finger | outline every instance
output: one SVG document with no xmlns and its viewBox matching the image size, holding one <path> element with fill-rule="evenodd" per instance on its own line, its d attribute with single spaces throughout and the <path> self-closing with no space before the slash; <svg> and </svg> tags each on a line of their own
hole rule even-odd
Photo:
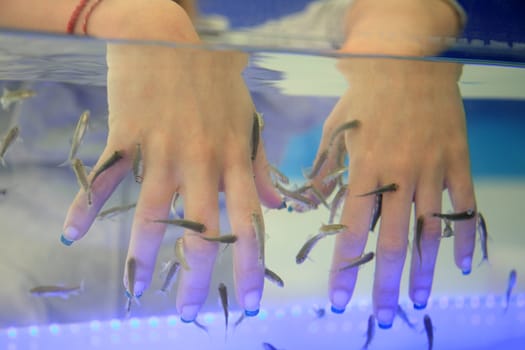
<svg viewBox="0 0 525 350">
<path fill-rule="evenodd" d="M 380 328 L 386 329 L 391 327 L 393 323 L 395 313 L 398 305 L 399 289 L 404 263 L 406 256 L 408 241 L 408 235 L 411 206 L 413 197 L 413 186 L 410 186 L 410 181 L 399 182 L 394 180 L 402 178 L 408 180 L 406 176 L 397 176 L 392 179 L 400 185 L 396 192 L 383 194 L 382 213 L 380 230 L 376 250 L 376 263 L 373 292 L 374 311 Z"/>
<path fill-rule="evenodd" d="M 447 185 L 454 212 L 459 212 L 471 209 L 476 210 L 476 202 L 467 153 L 466 159 L 458 159 L 458 161 L 453 162 L 447 174 Z M 468 220 L 458 221 L 454 223 L 454 253 L 456 266 L 466 275 L 470 273 L 472 266 L 472 259 L 474 251 L 476 238 L 476 219 L 474 218 Z"/>
<path fill-rule="evenodd" d="M 77 194 L 69 208 L 63 226 L 64 231 L 61 237 L 61 242 L 66 245 L 70 245 L 75 241 L 79 240 L 86 234 L 100 210 L 116 188 L 129 171 L 131 162 L 128 156 L 126 156 L 102 173 L 93 184 L 91 191 L 92 205 L 88 205 L 88 193 L 81 189 Z M 95 172 L 115 151 L 114 147 L 107 146 L 101 155 L 88 178 L 90 180 Z"/>
<path fill-rule="evenodd" d="M 268 208 L 275 209 L 282 209 L 286 208 L 286 203 L 274 186 L 270 174 L 270 168 L 263 145 L 263 141 L 261 137 L 259 144 L 256 158 L 253 164 L 253 169 L 244 169 L 249 174 L 253 174 L 258 195 L 262 204 Z"/>
<path fill-rule="evenodd" d="M 193 232 L 186 231 L 184 237 L 184 250 L 186 259 L 190 270 L 182 270 L 181 278 L 179 283 L 176 304 L 183 322 L 191 322 L 195 319 L 208 294 L 209 286 L 218 249 L 217 243 L 205 241 Z M 205 162 L 196 162 L 185 164 L 183 174 L 184 184 L 182 191 L 184 198 L 184 206 L 185 218 L 202 223 L 207 227 L 205 234 L 210 236 L 219 234 L 218 173 L 212 158 Z"/>
<path fill-rule="evenodd" d="M 166 225 L 154 222 L 156 220 L 168 218 L 172 195 L 176 188 L 173 160 L 169 154 L 162 153 L 161 149 L 150 142 L 144 149 L 144 177 L 134 216 L 127 258 L 134 258 L 136 262 L 135 282 L 132 290 L 136 296 L 141 295 L 150 284 L 155 267 L 156 258 L 164 236 Z M 124 275 L 124 285 L 127 291 L 131 291 L 128 281 L 128 273 L 127 268 Z"/>
<path fill-rule="evenodd" d="M 414 304 L 414 308 L 419 309 L 423 309 L 426 307 L 428 298 L 431 292 L 433 278 L 440 240 L 441 232 L 441 219 L 432 216 L 432 213 L 440 212 L 442 203 L 442 193 L 443 173 L 434 167 L 427 168 L 432 170 L 420 177 L 415 195 L 415 222 L 420 216 L 424 219 L 422 234 L 419 242 L 414 231 L 412 243 L 411 266 L 410 272 L 409 293 L 410 297 Z"/>
<path fill-rule="evenodd" d="M 329 294 L 332 306 L 332 311 L 336 313 L 342 313 L 345 309 L 352 296 L 357 278 L 358 268 L 339 270 L 354 260 L 362 255 L 365 246 L 368 238 L 371 215 L 375 200 L 373 196 L 365 197 L 358 197 L 354 195 L 357 193 L 363 193 L 377 187 L 377 178 L 369 175 L 375 173 L 370 169 L 366 168 L 364 164 L 352 164 L 352 168 L 349 174 L 348 192 L 342 212 L 341 218 L 340 222 L 348 227 L 347 231 L 337 235 L 335 244 L 329 283 Z"/>
<path fill-rule="evenodd" d="M 250 164 L 243 165 L 242 160 L 235 165 L 228 167 L 224 176 L 226 199 L 230 221 L 233 233 L 239 237 L 233 246 L 234 279 L 238 303 L 245 311 L 245 316 L 254 316 L 258 314 L 264 283 L 264 267 L 259 258 L 260 254 L 264 255 L 264 234 L 261 242 L 259 242 L 252 223 L 252 213 L 262 218 L 261 210 L 253 180 L 250 174 Z"/>
</svg>

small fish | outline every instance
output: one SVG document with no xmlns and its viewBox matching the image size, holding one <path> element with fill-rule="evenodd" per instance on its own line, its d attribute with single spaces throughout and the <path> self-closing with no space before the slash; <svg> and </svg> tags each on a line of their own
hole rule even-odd
<svg viewBox="0 0 525 350">
<path fill-rule="evenodd" d="M 346 122 L 344 123 L 334 130 L 330 139 L 329 146 L 330 144 L 330 148 L 334 143 L 339 134 L 349 129 L 353 129 L 359 127 L 360 125 L 360 121 L 358 120 L 351 120 L 353 121 Z"/>
<path fill-rule="evenodd" d="M 284 282 L 281 277 L 280 277 L 274 272 L 266 267 L 265 266 L 264 277 L 275 284 L 279 287 L 283 288 L 284 286 Z"/>
<path fill-rule="evenodd" d="M 85 110 L 81 115 L 78 121 L 72 138 L 70 151 L 67 160 L 60 164 L 59 167 L 71 164 L 77 153 L 80 145 L 87 129 L 89 120 L 90 114 L 89 110 Z"/>
<path fill-rule="evenodd" d="M 287 185 L 288 185 L 290 181 L 289 178 L 276 167 L 270 164 L 269 163 L 270 174 L 274 176 L 271 177 L 273 177 L 281 183 Z"/>
<path fill-rule="evenodd" d="M 2 96 L 0 98 L 0 103 L 5 111 L 10 107 L 11 104 L 22 100 L 27 99 L 36 95 L 36 91 L 24 89 L 16 90 L 9 90 L 4 87 Z"/>
<path fill-rule="evenodd" d="M 70 298 L 68 297 L 80 294 L 84 289 L 84 282 L 82 281 L 80 285 L 71 287 L 57 286 L 50 285 L 48 286 L 39 286 L 31 289 L 30 292 L 33 296 L 48 298 L 49 297 L 59 297 L 65 299 Z"/>
<path fill-rule="evenodd" d="M 312 185 L 310 189 L 312 193 L 317 200 L 317 201 L 321 203 L 328 209 L 329 209 L 329 206 L 327 202 L 326 201 L 324 194 L 319 191 L 316 187 Z"/>
<path fill-rule="evenodd" d="M 316 306 L 315 305 L 312 309 L 317 319 L 321 319 L 322 318 L 326 315 L 326 311 L 325 308 L 320 307 Z"/>
<path fill-rule="evenodd" d="M 142 154 L 141 145 L 142 144 L 138 143 L 136 145 L 136 149 L 134 154 L 133 163 L 133 171 L 134 177 L 136 182 L 140 184 L 143 180 L 144 170 L 143 159 Z"/>
<path fill-rule="evenodd" d="M 278 183 L 275 183 L 275 188 L 285 197 L 290 200 L 291 200 L 295 201 L 304 205 L 308 208 L 313 209 L 317 208 L 317 203 L 313 200 L 299 193 L 299 191 L 292 191 L 287 189 L 283 187 Z"/>
<path fill-rule="evenodd" d="M 475 210 L 471 209 L 462 212 L 454 213 L 435 213 L 431 214 L 435 217 L 438 217 L 442 219 L 446 219 L 452 221 L 456 221 L 467 220 L 473 218 L 476 214 Z"/>
<path fill-rule="evenodd" d="M 252 226 L 253 226 L 258 244 L 259 251 L 258 256 L 258 260 L 261 266 L 265 266 L 265 233 L 263 219 L 259 214 L 254 212 L 251 216 L 252 220 Z"/>
<path fill-rule="evenodd" d="M 427 335 L 428 343 L 428 350 L 432 350 L 433 346 L 433 341 L 434 337 L 433 332 L 434 330 L 430 316 L 427 314 L 425 314 L 424 317 L 424 327 Z"/>
<path fill-rule="evenodd" d="M 266 350 L 279 350 L 276 347 L 271 344 L 267 342 L 263 342 L 262 345 L 263 349 Z"/>
<path fill-rule="evenodd" d="M 129 258 L 126 263 L 127 267 L 127 287 L 128 301 L 127 312 L 129 313 L 130 311 L 131 303 L 132 299 L 137 305 L 140 305 L 140 303 L 134 289 L 135 285 L 136 273 L 136 259 L 134 258 Z"/>
<path fill-rule="evenodd" d="M 322 183 L 325 185 L 327 185 L 331 183 L 332 181 L 340 179 L 344 175 L 347 170 L 347 167 L 343 165 L 343 166 L 340 167 L 336 169 L 327 175 L 322 179 Z"/>
<path fill-rule="evenodd" d="M 163 294 L 168 294 L 172 287 L 175 281 L 176 277 L 181 265 L 179 262 L 175 261 L 171 261 L 167 263 L 166 270 L 167 270 L 162 287 L 161 286 L 160 292 Z"/>
<path fill-rule="evenodd" d="M 350 264 L 343 267 L 339 269 L 340 272 L 343 271 L 357 267 L 361 265 L 365 264 L 373 259 L 375 255 L 374 252 L 369 252 L 365 254 L 364 254 L 360 257 L 357 258 L 350 262 Z"/>
<path fill-rule="evenodd" d="M 206 332 L 207 334 L 208 332 L 208 327 L 207 327 L 199 322 L 195 319 L 192 323 L 200 329 Z"/>
<path fill-rule="evenodd" d="M 245 313 L 243 312 L 242 311 L 239 317 L 235 322 L 234 325 L 234 329 L 236 328 L 244 321 L 245 317 Z"/>
<path fill-rule="evenodd" d="M 444 219 L 444 222 L 445 226 L 442 233 L 441 238 L 448 238 L 453 236 L 454 234 L 454 232 L 452 226 L 452 221 L 448 219 Z"/>
<path fill-rule="evenodd" d="M 225 320 L 225 332 L 227 332 L 228 326 L 229 310 L 228 305 L 228 301 L 227 288 L 225 284 L 221 282 L 218 287 L 219 296 L 221 305 L 223 309 Z"/>
<path fill-rule="evenodd" d="M 236 242 L 238 238 L 238 236 L 231 234 L 227 235 L 223 235 L 214 237 L 210 237 L 202 235 L 199 235 L 200 238 L 209 242 L 215 242 L 225 244 L 232 244 Z"/>
<path fill-rule="evenodd" d="M 257 112 L 255 112 L 254 115 L 252 128 L 251 149 L 251 160 L 254 161 L 256 157 L 260 139 L 260 124 Z"/>
<path fill-rule="evenodd" d="M 383 196 L 382 194 L 378 194 L 377 196 L 376 194 L 376 201 L 373 212 L 369 231 L 372 232 L 374 231 L 378 221 L 381 215 L 382 209 L 382 202 Z"/>
<path fill-rule="evenodd" d="M 424 216 L 422 215 L 420 216 L 419 216 L 417 220 L 416 227 L 415 240 L 420 262 L 421 265 L 422 263 L 422 256 L 421 243 L 423 231 L 424 223 Z"/>
<path fill-rule="evenodd" d="M 307 258 L 309 254 L 318 241 L 325 237 L 325 235 L 321 233 L 320 233 L 316 235 L 307 240 L 300 249 L 296 256 L 296 264 L 302 264 Z"/>
<path fill-rule="evenodd" d="M 100 220 L 108 219 L 115 216 L 115 215 L 123 213 L 127 211 L 136 207 L 136 203 L 131 204 L 119 206 L 112 207 L 103 211 L 100 212 L 96 217 Z"/>
<path fill-rule="evenodd" d="M 307 179 L 311 179 L 318 175 L 321 169 L 326 161 L 328 157 L 328 150 L 326 150 L 319 154 L 319 155 L 313 166 L 311 170 L 308 174 L 304 174 L 305 178 Z"/>
<path fill-rule="evenodd" d="M 348 228 L 346 225 L 342 224 L 328 224 L 326 225 L 322 225 L 319 229 L 319 233 L 321 233 L 325 235 L 325 236 L 334 235 L 342 232 L 347 230 Z"/>
<path fill-rule="evenodd" d="M 259 125 L 259 129 L 262 130 L 264 129 L 265 125 L 264 119 L 263 117 L 263 113 L 258 113 L 260 112 L 255 111 L 255 116 L 257 119 Z"/>
<path fill-rule="evenodd" d="M 19 135 L 19 127 L 17 126 L 13 126 L 8 132 L 4 139 L 0 147 L 0 162 L 2 166 L 6 166 L 5 162 L 4 157 L 7 151 L 10 146 L 15 140 Z"/>
<path fill-rule="evenodd" d="M 401 305 L 398 304 L 396 312 L 397 316 L 403 320 L 405 324 L 407 324 L 411 329 L 415 329 L 415 324 L 411 322 L 406 313 L 401 306 Z"/>
<path fill-rule="evenodd" d="M 207 229 L 205 225 L 201 223 L 185 219 L 156 219 L 158 220 L 153 220 L 154 222 L 178 226 L 181 227 L 200 233 L 204 233 Z"/>
<path fill-rule="evenodd" d="M 175 192 L 173 195 L 170 207 L 172 213 L 175 218 L 181 218 L 178 212 L 177 207 L 180 196 L 179 192 Z"/>
<path fill-rule="evenodd" d="M 80 187 L 81 188 L 86 192 L 89 193 L 90 189 L 89 184 L 89 182 L 85 168 L 81 160 L 77 158 L 75 158 L 72 163 L 72 167 Z"/>
<path fill-rule="evenodd" d="M 488 261 L 488 233 L 486 224 L 485 220 L 483 216 L 479 211 L 478 214 L 478 228 L 480 240 L 482 255 L 482 259 L 480 263 L 480 264 L 484 262 L 484 261 Z"/>
<path fill-rule="evenodd" d="M 105 171 L 114 165 L 120 160 L 124 157 L 122 151 L 115 151 L 111 156 L 111 157 L 106 160 L 95 172 L 91 180 L 90 185 L 91 189 L 96 179 Z"/>
<path fill-rule="evenodd" d="M 395 183 L 391 183 L 383 186 L 381 186 L 374 190 L 363 194 L 358 195 L 358 197 L 363 197 L 371 195 L 375 195 L 382 194 L 388 192 L 394 192 L 398 190 L 399 186 Z"/>
<path fill-rule="evenodd" d="M 185 270 L 190 270 L 190 268 L 185 258 L 184 247 L 183 237 L 180 237 L 176 240 L 175 245 L 175 256 Z"/>
<path fill-rule="evenodd" d="M 368 348 L 372 341 L 374 337 L 375 333 L 375 327 L 376 323 L 374 315 L 373 314 L 369 316 L 366 337 L 366 341 L 362 348 L 364 350 L 368 349 Z"/>
<path fill-rule="evenodd" d="M 506 305 L 504 311 L 505 312 L 506 312 L 509 306 L 512 291 L 516 283 L 517 279 L 517 273 L 515 269 L 512 269 L 509 274 L 507 287 L 506 294 Z"/>
<path fill-rule="evenodd" d="M 328 223 L 331 224 L 334 222 L 337 211 L 341 204 L 343 200 L 346 196 L 348 191 L 348 185 L 346 184 L 342 186 L 341 186 L 338 191 L 335 195 L 330 206 L 330 213 Z"/>
</svg>

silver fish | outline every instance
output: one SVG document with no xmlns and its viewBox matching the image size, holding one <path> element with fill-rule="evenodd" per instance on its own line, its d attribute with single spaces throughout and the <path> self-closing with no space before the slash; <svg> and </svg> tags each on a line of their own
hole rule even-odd
<svg viewBox="0 0 525 350">
<path fill-rule="evenodd" d="M 366 263 L 372 260 L 375 256 L 374 252 L 369 252 L 357 258 L 352 261 L 347 265 L 339 269 L 340 272 L 343 271 L 357 267 Z"/>
<path fill-rule="evenodd" d="M 415 329 L 415 324 L 411 322 L 406 313 L 401 306 L 401 305 L 398 304 L 396 311 L 397 316 L 403 320 L 405 324 L 407 324 L 411 329 Z"/>
<path fill-rule="evenodd" d="M 279 287 L 283 288 L 284 286 L 284 282 L 280 276 L 279 276 L 274 272 L 266 267 L 265 268 L 265 275 L 264 273 L 265 278 L 277 285 Z"/>
<path fill-rule="evenodd" d="M 84 291 L 84 282 L 82 281 L 80 285 L 71 287 L 57 286 L 49 285 L 43 286 L 39 286 L 31 289 L 30 292 L 33 296 L 49 298 L 47 297 L 59 297 L 65 299 L 69 298 L 71 296 L 77 295 Z"/>
<path fill-rule="evenodd" d="M 517 278 L 517 273 L 515 269 L 512 269 L 509 274 L 507 287 L 506 294 L 506 303 L 504 311 L 505 313 L 509 307 L 511 295 L 513 289 L 516 284 Z"/>
<path fill-rule="evenodd" d="M 442 233 L 441 238 L 448 238 L 453 236 L 454 234 L 454 232 L 452 226 L 452 221 L 448 219 L 444 219 L 444 222 L 445 226 Z"/>
<path fill-rule="evenodd" d="M 428 314 L 425 314 L 424 317 L 424 327 L 427 335 L 428 343 L 428 350 L 432 350 L 433 346 L 433 338 L 434 340 L 433 332 L 434 330 L 431 318 L 430 317 Z"/>
<path fill-rule="evenodd" d="M 334 222 L 337 211 L 341 204 L 343 200 L 346 196 L 348 191 L 348 185 L 346 184 L 342 186 L 341 186 L 338 191 L 335 195 L 331 203 L 330 208 L 330 213 L 328 223 L 331 224 Z"/>
<path fill-rule="evenodd" d="M 304 175 L 306 179 L 312 179 L 316 176 L 318 175 L 324 164 L 328 158 L 328 150 L 324 150 L 321 154 L 320 153 L 313 166 L 310 172 L 309 170 L 309 173 L 302 174 Z"/>
<path fill-rule="evenodd" d="M 177 259 L 178 260 L 185 270 L 190 270 L 190 268 L 185 258 L 184 247 L 183 237 L 180 237 L 176 240 L 175 245 L 175 255 Z"/>
<path fill-rule="evenodd" d="M 234 325 L 234 329 L 236 328 L 244 321 L 245 317 L 245 313 L 243 312 L 242 311 L 239 317 L 235 322 Z"/>
<path fill-rule="evenodd" d="M 394 192 L 398 190 L 399 187 L 400 186 L 395 183 L 391 183 L 383 186 L 381 186 L 376 189 L 366 193 L 358 195 L 358 197 L 362 197 L 371 195 L 375 195 L 382 194 L 386 192 Z"/>
<path fill-rule="evenodd" d="M 300 190 L 294 191 L 292 191 L 285 188 L 278 183 L 275 183 L 275 188 L 286 198 L 294 201 L 304 205 L 305 206 L 310 209 L 314 209 L 317 208 L 317 203 L 313 200 L 303 195 L 298 191 Z"/>
<path fill-rule="evenodd" d="M 108 209 L 101 211 L 97 216 L 98 219 L 101 220 L 107 219 L 115 216 L 115 215 L 123 213 L 127 211 L 136 207 L 136 203 L 131 204 L 119 206 L 112 207 Z"/>
<path fill-rule="evenodd" d="M 342 232 L 347 230 L 349 228 L 345 225 L 343 224 L 327 224 L 323 225 L 319 228 L 319 233 L 321 233 L 327 236 L 330 235 L 334 235 Z"/>
<path fill-rule="evenodd" d="M 451 221 L 455 221 L 468 220 L 474 217 L 476 213 L 476 211 L 472 209 L 467 209 L 466 211 L 454 213 L 435 213 L 431 214 L 435 217 L 438 217 L 442 219 L 447 219 Z"/>
<path fill-rule="evenodd" d="M 482 253 L 482 260 L 480 264 L 487 260 L 488 263 L 488 233 L 487 229 L 486 222 L 483 216 L 479 211 L 478 214 L 478 228 L 481 247 Z"/>
<path fill-rule="evenodd" d="M 307 258 L 310 252 L 317 243 L 320 240 L 326 236 L 325 234 L 321 233 L 320 233 L 316 235 L 307 240 L 300 249 L 296 256 L 296 264 L 302 264 Z"/>
<path fill-rule="evenodd" d="M 335 129 L 331 136 L 329 143 L 330 147 L 332 146 L 339 135 L 341 133 L 347 130 L 356 128 L 360 126 L 360 121 L 358 120 L 352 120 L 347 122 L 346 122 L 341 125 Z"/>
<path fill-rule="evenodd" d="M 36 91 L 24 89 L 16 90 L 9 90 L 4 87 L 2 96 L 0 98 L 0 103 L 5 111 L 10 107 L 11 104 L 22 100 L 27 99 L 36 95 Z"/>
<path fill-rule="evenodd" d="M 374 337 L 375 333 L 375 326 L 376 322 L 373 314 L 369 316 L 365 343 L 362 348 L 362 349 L 366 350 L 369 346 L 371 343 Z"/>
<path fill-rule="evenodd" d="M 263 113 L 258 113 L 260 112 L 255 111 L 255 116 L 257 119 L 259 125 L 259 129 L 262 130 L 264 129 L 265 125 L 264 119 L 263 117 Z"/>
<path fill-rule="evenodd" d="M 255 212 L 251 214 L 252 223 L 255 233 L 258 244 L 258 260 L 261 266 L 265 266 L 265 233 L 263 219 L 259 214 Z"/>
<path fill-rule="evenodd" d="M 0 163 L 4 166 L 5 166 L 5 162 L 4 157 L 8 149 L 18 136 L 19 134 L 19 127 L 17 126 L 13 126 L 8 132 L 4 139 L 0 147 Z"/>
<path fill-rule="evenodd" d="M 418 252 L 420 264 L 422 264 L 422 256 L 421 243 L 423 231 L 424 223 L 424 215 L 423 217 L 422 215 L 418 217 L 416 225 L 416 229 L 415 238 L 416 248 Z"/>
<path fill-rule="evenodd" d="M 290 181 L 289 178 L 276 167 L 270 164 L 269 165 L 270 173 L 275 180 L 274 181 L 275 183 L 277 179 L 280 183 L 288 185 Z"/>
<path fill-rule="evenodd" d="M 329 209 L 329 206 L 327 202 L 326 201 L 324 194 L 320 191 L 314 186 L 312 185 L 310 189 L 312 193 L 317 200 L 317 201 L 321 203 L 328 209 Z"/>
<path fill-rule="evenodd" d="M 134 154 L 133 163 L 133 172 L 135 180 L 138 184 L 142 183 L 144 174 L 144 167 L 141 146 L 140 142 L 136 144 L 136 149 Z"/>
<path fill-rule="evenodd" d="M 205 225 L 201 223 L 185 219 L 156 219 L 158 220 L 153 220 L 154 222 L 178 226 L 181 227 L 200 233 L 204 233 L 207 229 Z"/>
<path fill-rule="evenodd" d="M 214 237 L 210 237 L 202 235 L 198 235 L 200 238 L 209 242 L 215 242 L 225 244 L 232 244 L 236 242 L 238 238 L 236 235 L 230 234 L 228 235 L 222 235 Z"/>
<path fill-rule="evenodd" d="M 347 170 L 347 167 L 343 165 L 343 166 L 340 167 L 336 169 L 327 175 L 323 178 L 322 183 L 325 185 L 327 185 L 333 181 L 336 180 L 340 179 L 344 175 Z"/>
<path fill-rule="evenodd" d="M 218 287 L 219 296 L 221 305 L 223 309 L 225 320 L 225 332 L 227 332 L 228 326 L 229 312 L 228 301 L 227 288 L 225 284 L 221 282 Z"/>
<path fill-rule="evenodd" d="M 80 187 L 81 188 L 86 192 L 90 192 L 89 182 L 85 168 L 81 160 L 77 158 L 75 158 L 72 163 L 72 167 Z"/>
<path fill-rule="evenodd" d="M 92 188 L 93 184 L 98 177 L 105 171 L 114 165 L 120 160 L 124 157 L 122 151 L 115 151 L 95 172 L 91 180 L 90 184 L 90 188 Z"/>
<path fill-rule="evenodd" d="M 166 268 L 166 276 L 165 276 L 163 284 L 160 290 L 161 294 L 168 294 L 172 287 L 175 281 L 176 277 L 181 265 L 179 262 L 175 261 L 172 260 L 167 263 Z"/>
<path fill-rule="evenodd" d="M 58 166 L 63 166 L 67 165 L 71 163 L 75 157 L 78 151 L 78 149 L 86 132 L 89 120 L 90 114 L 89 110 L 85 110 L 81 115 L 78 121 L 73 135 L 72 142 L 69 154 L 68 159 Z"/>
</svg>

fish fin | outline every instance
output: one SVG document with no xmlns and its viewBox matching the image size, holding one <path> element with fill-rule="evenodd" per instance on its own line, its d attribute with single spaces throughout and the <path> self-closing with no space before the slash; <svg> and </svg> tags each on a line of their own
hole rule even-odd
<svg viewBox="0 0 525 350">
<path fill-rule="evenodd" d="M 72 160 L 68 159 L 58 165 L 56 166 L 59 167 L 63 167 L 71 165 L 71 161 Z"/>
</svg>

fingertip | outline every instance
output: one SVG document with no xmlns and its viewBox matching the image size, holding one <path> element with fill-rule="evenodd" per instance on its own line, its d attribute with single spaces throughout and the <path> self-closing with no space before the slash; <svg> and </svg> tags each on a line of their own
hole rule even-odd
<svg viewBox="0 0 525 350">
<path fill-rule="evenodd" d="M 62 234 L 60 238 L 61 243 L 67 246 L 68 246 L 72 245 L 75 241 L 82 237 L 79 231 L 76 227 L 72 226 L 67 226 Z"/>
<path fill-rule="evenodd" d="M 332 291 L 330 298 L 332 304 L 331 309 L 333 313 L 339 314 L 344 312 L 348 303 L 350 299 L 350 293 L 347 291 L 343 289 L 336 289 Z"/>
<path fill-rule="evenodd" d="M 70 240 L 66 238 L 65 237 L 63 233 L 60 238 L 61 243 L 66 246 L 70 246 L 75 242 L 72 240 Z"/>
<path fill-rule="evenodd" d="M 259 312 L 260 305 L 260 301 L 262 296 L 262 294 L 261 290 L 255 289 L 253 289 L 245 294 L 243 298 L 245 313 L 246 316 L 256 316 Z"/>
</svg>

